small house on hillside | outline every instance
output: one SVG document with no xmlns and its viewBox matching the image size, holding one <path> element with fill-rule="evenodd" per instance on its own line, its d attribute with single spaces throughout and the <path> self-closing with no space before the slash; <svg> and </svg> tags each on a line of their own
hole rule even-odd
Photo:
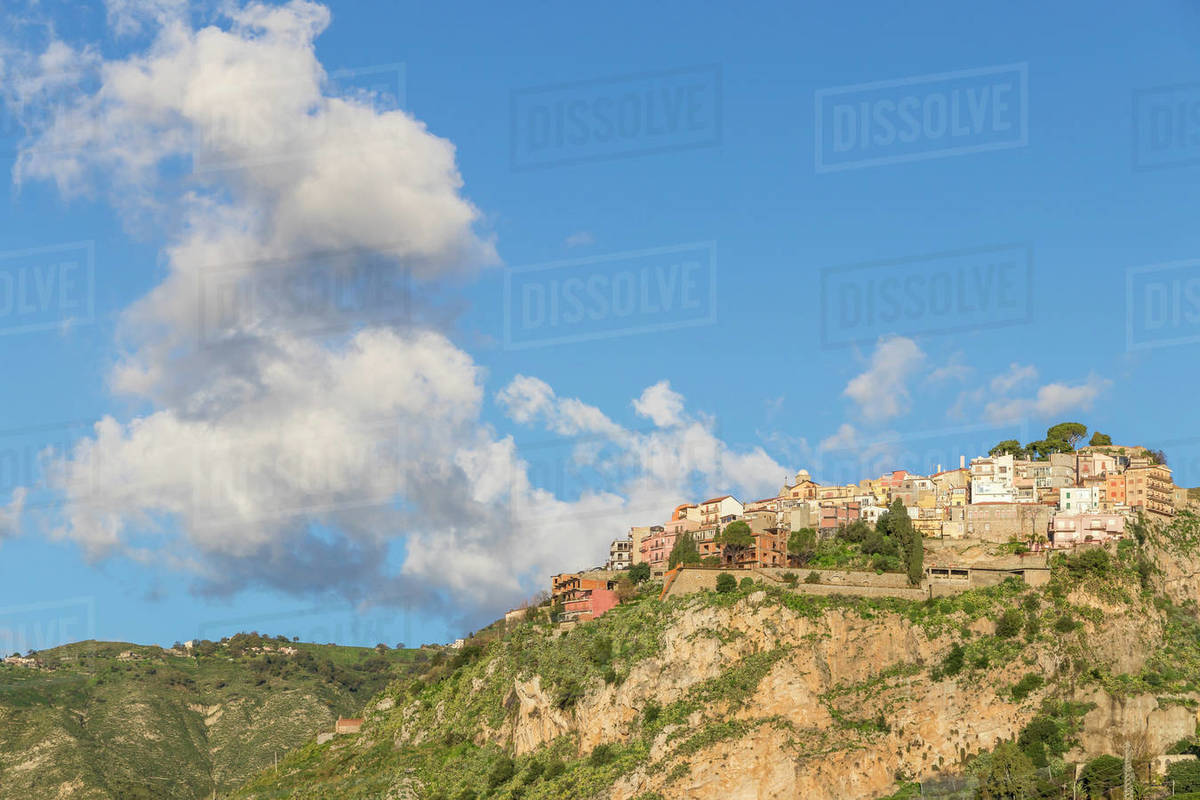
<svg viewBox="0 0 1200 800">
<path fill-rule="evenodd" d="M 341 718 L 339 717 L 335 724 L 334 734 L 355 734 L 359 733 L 363 722 L 363 718 Z"/>
</svg>

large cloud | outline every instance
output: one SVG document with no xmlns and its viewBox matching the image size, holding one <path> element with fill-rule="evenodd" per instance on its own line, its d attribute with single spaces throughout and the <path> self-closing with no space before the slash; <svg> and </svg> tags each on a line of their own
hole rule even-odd
<svg viewBox="0 0 1200 800">
<path fill-rule="evenodd" d="M 635 522 L 659 522 L 688 490 L 768 491 L 785 471 L 760 449 L 736 453 L 717 438 L 712 421 L 686 415 L 682 398 L 664 383 L 649 388 L 634 404 L 654 429 L 630 431 L 580 400 L 560 397 L 534 377 L 514 379 L 497 397 L 516 420 L 548 430 L 549 445 L 527 456 L 481 421 L 484 376 L 471 357 L 422 322 L 421 289 L 444 276 L 496 262 L 495 251 L 462 187 L 453 147 L 405 112 L 378 108 L 371 97 L 335 95 L 314 52 L 314 38 L 331 22 L 327 9 L 310 2 L 232 7 L 224 24 L 192 29 L 176 2 L 110 2 L 112 21 L 123 32 L 152 31 L 146 50 L 117 61 L 100 61 L 91 50 L 54 43 L 55 54 L 22 60 L 20 78 L 37 84 L 44 60 L 91 68 L 94 84 L 77 84 L 51 123 L 23 149 L 13 179 L 54 182 L 65 195 L 104 194 L 133 221 L 166 223 L 165 278 L 121 316 L 122 356 L 111 372 L 112 387 L 150 410 L 129 420 L 107 417 L 51 467 L 53 485 L 67 500 L 53 530 L 98 558 L 120 554 L 190 572 L 205 591 L 226 592 L 258 586 L 436 608 L 449 596 L 455 611 L 475 618 L 542 586 L 550 573 L 602 560 L 608 540 Z M 561 489 L 544 478 L 549 460 L 590 471 L 589 479 Z M 383 303 L 383 314 L 357 313 Z"/>
</svg>

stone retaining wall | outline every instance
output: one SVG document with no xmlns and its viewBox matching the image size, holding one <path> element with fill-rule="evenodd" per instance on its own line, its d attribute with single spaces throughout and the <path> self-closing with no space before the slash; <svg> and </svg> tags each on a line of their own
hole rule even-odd
<svg viewBox="0 0 1200 800">
<path fill-rule="evenodd" d="M 678 596 L 698 591 L 715 589 L 718 576 L 724 573 L 731 574 L 739 582 L 746 577 L 765 581 L 774 585 L 782 585 L 782 574 L 789 572 L 796 574 L 798 582 L 793 590 L 801 593 L 823 595 L 887 596 L 915 600 L 954 595 L 975 588 L 997 584 L 1013 575 L 1005 570 L 963 567 L 970 570 L 969 577 L 962 579 L 925 579 L 916 587 L 910 586 L 906 575 L 899 573 L 876 573 L 868 571 L 828 570 L 813 570 L 800 568 L 715 569 L 690 567 L 680 569 L 673 577 L 668 573 L 669 581 L 662 596 Z M 1027 584 L 1038 587 L 1048 581 L 1050 573 L 1047 569 L 1028 567 L 1022 573 Z M 806 583 L 805 579 L 814 571 L 821 580 L 814 584 Z"/>
<path fill-rule="evenodd" d="M 802 581 L 810 571 L 791 570 L 801 580 L 790 590 L 803 594 L 830 596 L 841 595 L 876 597 L 893 597 L 910 600 L 924 600 L 930 596 L 930 590 L 924 582 L 918 587 L 908 586 L 906 576 L 895 574 L 856 573 L 830 570 L 814 570 L 819 574 L 836 578 L 836 582 L 825 582 L 824 576 L 821 583 L 811 584 Z M 718 575 L 728 573 L 739 581 L 747 577 L 777 585 L 782 585 L 779 575 L 790 570 L 775 569 L 724 570 L 716 569 L 682 569 L 674 576 L 664 593 L 667 597 L 684 595 L 703 590 L 715 590 Z M 892 581 L 872 583 L 868 579 L 885 577 L 902 579 L 900 585 L 888 585 Z M 851 577 L 860 575 L 866 580 L 860 583 L 850 581 Z M 937 586 L 934 595 L 946 594 L 945 587 Z"/>
</svg>

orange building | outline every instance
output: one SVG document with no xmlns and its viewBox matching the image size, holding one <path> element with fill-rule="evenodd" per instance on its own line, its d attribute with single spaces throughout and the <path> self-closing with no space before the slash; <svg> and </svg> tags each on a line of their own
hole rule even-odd
<svg viewBox="0 0 1200 800">
<path fill-rule="evenodd" d="M 1174 487 L 1170 470 L 1166 465 L 1149 464 L 1142 466 L 1132 466 L 1124 472 L 1126 487 L 1126 501 L 1129 506 L 1165 516 L 1171 516 L 1175 514 Z"/>
<path fill-rule="evenodd" d="M 1126 479 L 1124 474 L 1111 474 L 1106 477 L 1105 493 L 1106 495 L 1106 500 L 1111 506 L 1126 505 Z"/>
<path fill-rule="evenodd" d="M 553 603 L 561 602 L 565 596 L 579 586 L 580 577 L 580 573 L 560 573 L 552 576 L 552 587 L 551 596 Z"/>
</svg>

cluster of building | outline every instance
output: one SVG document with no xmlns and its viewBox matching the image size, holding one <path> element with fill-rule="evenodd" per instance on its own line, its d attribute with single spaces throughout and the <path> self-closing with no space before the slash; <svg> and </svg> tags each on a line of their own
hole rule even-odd
<svg viewBox="0 0 1200 800">
<path fill-rule="evenodd" d="M 2 663 L 14 666 L 20 666 L 34 668 L 41 666 L 41 662 L 34 656 L 23 656 L 15 653 L 2 659 Z"/>
<path fill-rule="evenodd" d="M 653 577 L 664 575 L 677 538 L 686 532 L 695 539 L 701 558 L 715 557 L 723 567 L 789 567 L 788 539 L 792 531 L 811 527 L 823 538 L 858 520 L 873 524 L 897 500 L 901 500 L 915 528 L 927 537 L 1025 543 L 1035 550 L 1070 547 L 1123 537 L 1128 522 L 1140 514 L 1170 518 L 1189 503 L 1187 490 L 1174 485 L 1170 469 L 1142 447 L 1086 446 L 1072 452 L 1051 454 L 1047 460 L 1031 460 L 1009 455 L 991 455 L 970 460 L 960 456 L 959 467 L 921 476 L 901 469 L 849 485 L 820 485 L 803 469 L 774 496 L 745 504 L 729 494 L 677 506 L 665 523 L 631 528 L 629 535 L 611 542 L 609 561 L 602 569 L 553 576 L 551 592 L 568 619 L 591 619 L 615 605 L 619 572 L 639 563 L 648 563 Z M 753 545 L 734 550 L 721 546 L 716 537 L 734 520 L 744 520 L 753 535 Z"/>
</svg>

